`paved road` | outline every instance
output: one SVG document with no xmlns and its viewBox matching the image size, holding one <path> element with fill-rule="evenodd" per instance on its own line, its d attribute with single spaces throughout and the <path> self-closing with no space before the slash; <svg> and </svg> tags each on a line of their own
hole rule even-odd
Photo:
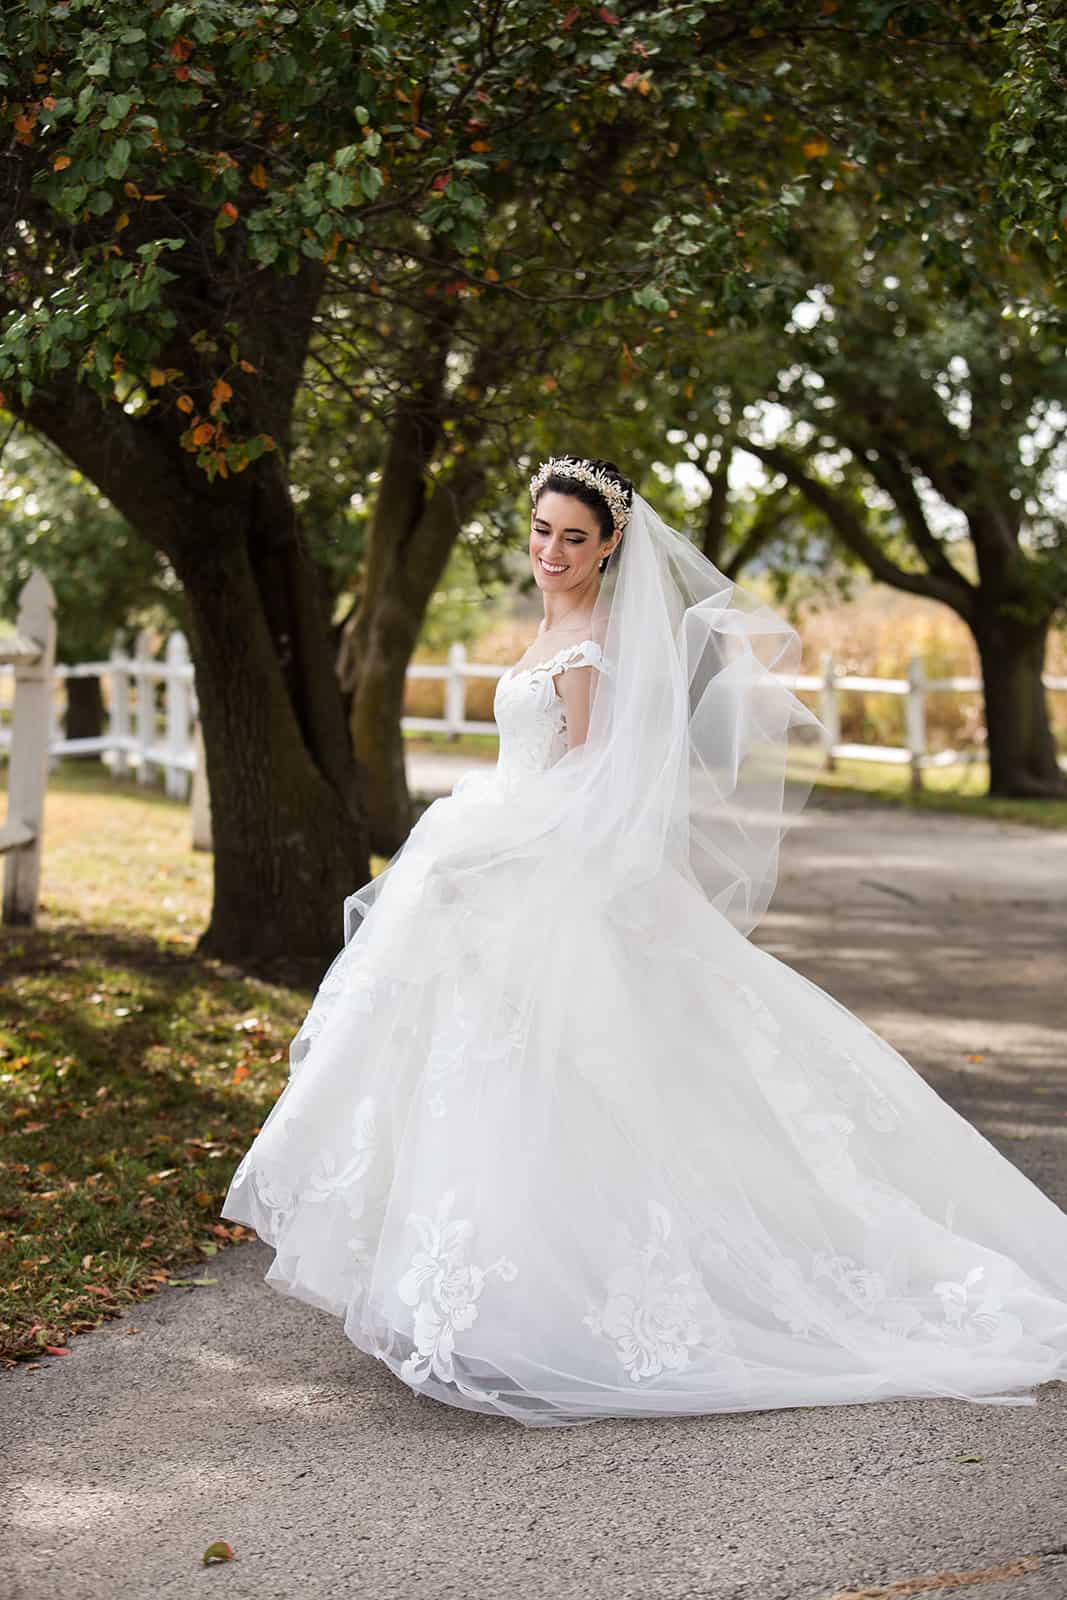
<svg viewBox="0 0 1067 1600">
<path fill-rule="evenodd" d="M 101 1330 L 72 1340 L 72 1355 L 0 1380 L 0 1436 L 10 1448 L 0 1559 L 9 1600 L 134 1600 L 214 1594 L 233 1600 L 491 1600 L 803 1600 L 955 1570 L 981 1575 L 953 1592 L 983 1600 L 1063 1600 L 1067 1593 L 1067 1384 L 1044 1385 L 1033 1409 L 928 1400 L 529 1432 L 419 1399 L 345 1341 L 334 1318 L 282 1297 L 261 1283 L 271 1252 L 259 1242 L 232 1248 L 210 1264 L 216 1287 L 169 1290 Z M 811 810 L 789 838 L 779 894 L 759 938 L 883 1032 L 1004 1151 L 1067 1208 L 1067 983 L 1067 835 L 953 818 L 916 818 L 901 811 L 840 808 Z M 226 1538 L 239 1559 L 207 1571 L 197 1564 L 205 1546 Z"/>
</svg>

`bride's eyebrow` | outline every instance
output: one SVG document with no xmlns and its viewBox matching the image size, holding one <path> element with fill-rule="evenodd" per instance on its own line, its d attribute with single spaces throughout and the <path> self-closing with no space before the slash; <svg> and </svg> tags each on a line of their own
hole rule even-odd
<svg viewBox="0 0 1067 1600">
<path fill-rule="evenodd" d="M 590 537 L 590 530 L 582 528 L 573 527 L 562 529 L 566 533 L 573 533 L 580 534 L 586 537 Z M 534 521 L 542 523 L 547 527 L 551 527 L 551 524 L 546 519 L 539 517 L 535 517 Z"/>
</svg>

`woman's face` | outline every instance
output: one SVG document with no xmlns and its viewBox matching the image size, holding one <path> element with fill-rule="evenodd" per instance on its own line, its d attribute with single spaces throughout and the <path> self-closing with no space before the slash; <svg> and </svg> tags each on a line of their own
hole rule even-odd
<svg viewBox="0 0 1067 1600">
<path fill-rule="evenodd" d="M 597 517 L 593 510 L 575 497 L 546 489 L 541 495 L 532 515 L 529 549 L 532 569 L 538 586 L 544 590 L 562 590 L 583 587 L 597 574 L 600 562 L 615 546 L 616 538 L 602 539 Z"/>
</svg>

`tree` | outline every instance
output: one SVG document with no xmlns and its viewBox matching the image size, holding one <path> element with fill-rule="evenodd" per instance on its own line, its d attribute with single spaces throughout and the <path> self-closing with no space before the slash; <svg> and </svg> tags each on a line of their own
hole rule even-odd
<svg viewBox="0 0 1067 1600">
<path fill-rule="evenodd" d="M 0 188 L 0 235 L 5 253 L 0 369 L 10 407 L 60 447 L 169 563 L 184 587 L 202 712 L 216 836 L 215 900 L 204 948 L 232 957 L 333 953 L 337 900 L 367 873 L 367 840 L 319 573 L 302 532 L 289 480 L 296 404 L 325 305 L 370 288 L 382 259 L 410 263 L 417 283 L 427 260 L 505 306 L 565 304 L 575 285 L 558 286 L 568 187 L 588 148 L 613 153 L 603 170 L 643 226 L 619 257 L 602 245 L 567 265 L 584 301 L 614 315 L 618 298 L 654 317 L 710 279 L 726 311 L 754 295 L 745 259 L 754 240 L 780 229 L 834 148 L 859 186 L 907 146 L 907 157 L 876 177 L 888 209 L 922 190 L 934 215 L 947 196 L 929 175 L 929 156 L 968 122 L 971 33 L 966 9 L 914 0 L 903 17 L 873 0 L 811 18 L 785 3 L 575 6 L 562 15 L 529 1 L 402 0 L 392 9 L 203 0 L 188 5 L 30 1 L 0 21 L 1 117 L 10 137 Z M 427 371 L 375 396 L 390 431 L 353 634 L 353 715 L 369 768 L 388 777 L 398 749 L 395 727 L 379 751 L 373 741 L 396 718 L 396 690 L 416 619 L 462 521 L 481 491 L 487 463 L 448 441 L 439 395 L 455 396 L 453 308 L 443 296 L 435 317 L 416 321 Z M 496 218 L 519 216 L 543 192 L 546 232 L 520 286 L 482 252 Z M 565 204 L 552 215 L 552 173 Z"/>
<path fill-rule="evenodd" d="M 94 486 L 43 440 L 23 430 L 12 430 L 0 456 L 0 607 L 10 615 L 16 612 L 20 588 L 36 567 L 49 578 L 57 600 L 57 660 L 70 664 L 107 657 L 116 632 L 134 629 L 155 618 L 184 626 L 181 592 L 166 562 L 142 540 Z M 68 678 L 65 729 L 67 738 L 92 738 L 102 733 L 103 707 L 100 677 L 89 673 Z"/>
<path fill-rule="evenodd" d="M 946 307 L 927 293 L 919 270 L 898 260 L 892 273 L 883 262 L 867 261 L 848 287 L 825 285 L 817 312 L 796 324 L 778 355 L 781 370 L 767 397 L 789 407 L 793 423 L 773 441 L 751 429 L 744 442 L 777 479 L 803 492 L 849 551 L 880 581 L 949 605 L 971 629 L 981 659 L 992 794 L 1045 797 L 1067 791 L 1058 761 L 1041 679 L 1049 629 L 1067 608 L 1067 509 L 1055 487 L 1067 458 L 1067 361 L 1039 301 L 1019 296 L 1010 304 Z"/>
</svg>

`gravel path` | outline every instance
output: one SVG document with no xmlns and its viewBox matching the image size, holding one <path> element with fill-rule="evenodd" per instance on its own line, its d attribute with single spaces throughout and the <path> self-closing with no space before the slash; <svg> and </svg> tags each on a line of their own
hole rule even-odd
<svg viewBox="0 0 1067 1600">
<path fill-rule="evenodd" d="M 846 1589 L 973 1596 L 983 1600 L 1063 1600 L 1067 1593 L 1067 1384 L 1044 1385 L 1035 1408 L 901 1402 L 530 1432 L 421 1400 L 346 1342 L 335 1319 L 280 1296 L 261 1282 L 272 1253 L 259 1242 L 230 1248 L 209 1265 L 215 1286 L 170 1290 L 71 1345 L 71 1355 L 0 1379 L 0 1430 L 10 1475 L 0 1536 L 0 1591 L 11 1600 L 133 1600 L 213 1594 L 236 1600 L 446 1600 L 815 1600 Z M 1067 1208 L 1067 834 L 879 808 L 813 805 L 789 837 L 778 895 L 758 938 L 881 1031 L 1008 1156 Z M 205 1570 L 199 1557 L 213 1539 L 229 1540 L 238 1559 Z M 904 1581 L 953 1571 L 973 1574 L 961 1587 L 940 1579 L 918 1591 Z"/>
</svg>

